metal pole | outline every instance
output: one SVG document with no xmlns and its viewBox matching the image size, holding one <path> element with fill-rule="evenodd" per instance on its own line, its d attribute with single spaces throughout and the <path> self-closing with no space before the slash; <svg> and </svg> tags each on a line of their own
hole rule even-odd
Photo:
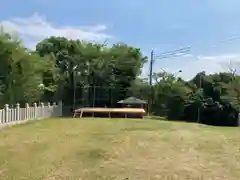
<svg viewBox="0 0 240 180">
<path fill-rule="evenodd" d="M 87 76 L 85 76 L 85 84 L 87 84 L 85 92 L 86 100 L 86 105 L 88 108 L 89 104 L 89 86 L 90 88 L 89 83 L 90 85 L 89 81 L 90 69 L 90 64 L 88 60 L 86 64 L 87 64 Z"/>
<path fill-rule="evenodd" d="M 75 78 L 75 74 L 73 70 L 73 87 L 74 85 L 73 90 L 73 110 L 75 110 L 76 106 L 76 89 Z"/>
<path fill-rule="evenodd" d="M 240 126 L 240 108 L 238 111 L 238 122 L 237 126 Z"/>
<path fill-rule="evenodd" d="M 93 92 L 93 107 L 95 107 L 95 99 L 96 87 L 94 85 L 93 89 L 94 87 Z"/>
<path fill-rule="evenodd" d="M 112 97 L 113 93 L 112 90 L 113 92 L 113 87 L 109 87 L 108 90 L 110 89 L 110 102 L 111 108 L 113 106 Z M 115 89 L 114 88 L 114 90 L 115 90 Z"/>
<path fill-rule="evenodd" d="M 78 67 L 78 65 L 75 65 L 72 69 L 71 74 L 72 72 L 72 76 L 73 90 L 73 108 L 72 106 L 74 112 L 76 105 L 76 91 L 75 87 L 76 89 L 75 78 L 75 71 Z"/>
</svg>

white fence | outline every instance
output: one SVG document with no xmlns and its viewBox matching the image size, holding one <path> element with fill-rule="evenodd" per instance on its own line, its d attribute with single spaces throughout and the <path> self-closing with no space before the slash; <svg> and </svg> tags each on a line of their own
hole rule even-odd
<svg viewBox="0 0 240 180">
<path fill-rule="evenodd" d="M 52 106 L 49 102 L 47 105 L 44 105 L 44 103 L 40 103 L 38 106 L 37 103 L 34 103 L 33 106 L 29 106 L 28 102 L 25 106 L 25 108 L 20 108 L 20 104 L 16 104 L 15 108 L 11 108 L 8 104 L 6 104 L 4 109 L 0 109 L 0 127 L 5 126 L 17 124 L 25 122 L 30 120 L 43 119 L 43 118 L 56 117 L 62 116 L 62 104 L 61 102 L 57 104 L 53 102 Z"/>
</svg>

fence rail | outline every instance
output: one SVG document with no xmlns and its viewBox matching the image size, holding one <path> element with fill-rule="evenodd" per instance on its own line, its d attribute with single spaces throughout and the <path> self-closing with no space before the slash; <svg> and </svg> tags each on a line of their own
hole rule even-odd
<svg viewBox="0 0 240 180">
<path fill-rule="evenodd" d="M 48 103 L 45 106 L 44 103 L 40 103 L 39 105 L 36 103 L 33 104 L 33 106 L 31 106 L 27 103 L 26 102 L 25 108 L 20 108 L 20 104 L 15 104 L 17 105 L 13 108 L 10 108 L 8 104 L 6 104 L 4 109 L 0 109 L 0 127 L 17 124 L 25 122 L 31 120 L 43 119 L 44 118 L 57 117 L 62 116 L 62 104 L 61 102 L 57 104 L 55 103 L 52 104 Z"/>
</svg>

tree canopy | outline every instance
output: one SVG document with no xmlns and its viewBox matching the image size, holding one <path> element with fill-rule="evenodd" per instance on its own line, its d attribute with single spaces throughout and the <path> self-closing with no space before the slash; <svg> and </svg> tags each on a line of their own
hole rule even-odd
<svg viewBox="0 0 240 180">
<path fill-rule="evenodd" d="M 118 106 L 117 102 L 131 96 L 148 101 L 150 99 L 151 106 L 150 113 L 154 115 L 164 116 L 170 120 L 179 120 L 195 122 L 198 121 L 205 124 L 222 125 L 237 125 L 238 111 L 240 107 L 240 76 L 231 72 L 224 72 L 208 75 L 204 72 L 199 72 L 191 81 L 186 81 L 171 74 L 160 70 L 153 77 L 154 83 L 150 87 L 147 79 L 140 78 L 142 67 L 147 62 L 147 58 L 142 54 L 140 49 L 121 43 L 111 45 L 67 39 L 63 37 L 50 37 L 38 43 L 35 51 L 31 51 L 24 47 L 21 41 L 4 32 L 0 33 L 0 105 L 18 103 L 63 100 L 64 104 L 70 106 L 75 102 L 76 106 L 104 106 L 113 107 Z"/>
</svg>

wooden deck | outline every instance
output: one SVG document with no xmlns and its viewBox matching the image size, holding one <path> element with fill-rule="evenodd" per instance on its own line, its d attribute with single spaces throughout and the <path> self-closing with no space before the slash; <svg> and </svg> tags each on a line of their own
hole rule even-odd
<svg viewBox="0 0 240 180">
<path fill-rule="evenodd" d="M 97 117 L 101 116 L 108 117 L 123 117 L 128 118 L 126 117 L 131 117 L 135 116 L 139 118 L 143 118 L 144 114 L 146 113 L 144 109 L 140 108 L 79 108 L 81 109 L 76 109 L 74 112 L 74 117 L 83 117 L 84 114 L 87 114 L 93 117 L 97 116 Z"/>
</svg>

